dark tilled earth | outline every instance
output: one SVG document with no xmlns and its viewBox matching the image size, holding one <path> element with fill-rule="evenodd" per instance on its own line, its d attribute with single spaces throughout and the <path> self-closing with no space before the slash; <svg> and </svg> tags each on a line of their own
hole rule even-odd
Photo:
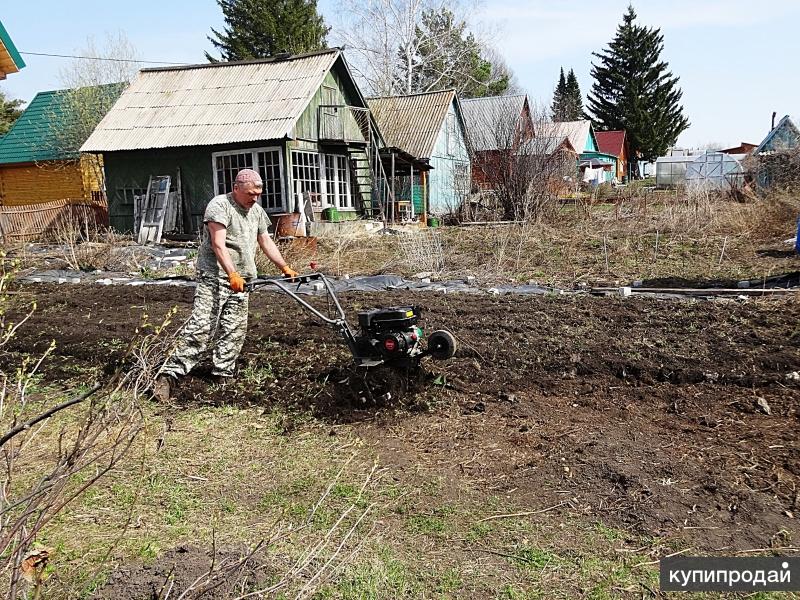
<svg viewBox="0 0 800 600">
<path fill-rule="evenodd" d="M 425 373 L 399 373 L 378 369 L 366 374 L 350 366 L 348 353 L 331 328 L 317 323 L 289 299 L 269 292 L 252 295 L 251 322 L 237 382 L 220 387 L 209 385 L 202 373 L 184 379 L 174 401 L 180 406 L 229 403 L 280 406 L 312 412 L 321 422 L 348 423 L 400 477 L 413 477 L 415 465 L 424 464 L 455 486 L 464 485 L 478 492 L 509 495 L 523 510 L 556 507 L 531 518 L 550 519 L 561 512 L 708 552 L 793 547 L 800 535 L 798 502 L 800 399 L 800 303 L 794 299 L 700 302 L 578 296 L 532 297 L 395 292 L 379 294 L 349 294 L 340 298 L 348 310 L 413 303 L 424 307 L 425 331 L 447 327 L 459 340 L 458 354 L 446 363 L 425 362 Z M 22 303 L 35 297 L 39 308 L 0 355 L 0 368 L 16 365 L 22 354 L 40 352 L 56 339 L 56 358 L 45 363 L 45 377 L 51 381 L 80 380 L 91 369 L 112 370 L 145 312 L 155 324 L 175 305 L 181 318 L 189 315 L 192 289 L 154 286 L 122 287 L 27 285 L 14 297 Z"/>
</svg>

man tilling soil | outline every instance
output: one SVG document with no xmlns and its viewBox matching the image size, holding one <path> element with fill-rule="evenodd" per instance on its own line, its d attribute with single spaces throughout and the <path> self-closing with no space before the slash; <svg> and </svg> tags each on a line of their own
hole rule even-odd
<svg viewBox="0 0 800 600">
<path fill-rule="evenodd" d="M 236 360 L 243 345 L 247 329 L 249 294 L 246 290 L 247 281 L 257 276 L 255 261 L 256 245 L 289 279 L 299 274 L 289 266 L 268 233 L 269 219 L 257 200 L 262 193 L 263 183 L 259 173 L 250 169 L 242 169 L 236 176 L 232 192 L 212 198 L 205 210 L 202 238 L 197 257 L 197 285 L 191 317 L 179 334 L 176 346 L 159 371 L 154 387 L 154 397 L 160 401 L 168 401 L 174 381 L 190 372 L 213 341 L 212 354 L 213 369 L 212 377 L 223 382 L 234 376 Z"/>
</svg>

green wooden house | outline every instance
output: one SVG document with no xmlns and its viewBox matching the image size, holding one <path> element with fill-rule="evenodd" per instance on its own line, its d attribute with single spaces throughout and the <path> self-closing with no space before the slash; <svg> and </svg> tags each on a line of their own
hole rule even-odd
<svg viewBox="0 0 800 600">
<path fill-rule="evenodd" d="M 184 232 L 199 231 L 205 206 L 213 196 L 230 191 L 236 172 L 243 167 L 259 171 L 265 184 L 260 204 L 271 214 L 294 212 L 310 203 L 317 218 L 335 211 L 342 219 L 379 215 L 378 185 L 386 186 L 377 149 L 384 145 L 365 102 L 339 49 L 334 49 L 299 55 L 281 55 L 263 60 L 143 69 L 81 148 L 82 152 L 103 153 L 111 225 L 122 232 L 134 229 L 134 203 L 146 190 L 150 176 L 171 175 L 173 190 L 180 192 L 184 208 Z"/>
</svg>

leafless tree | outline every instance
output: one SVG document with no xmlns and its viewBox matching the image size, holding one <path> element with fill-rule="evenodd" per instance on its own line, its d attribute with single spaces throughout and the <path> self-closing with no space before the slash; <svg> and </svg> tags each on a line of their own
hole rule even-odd
<svg viewBox="0 0 800 600">
<path fill-rule="evenodd" d="M 60 155 L 74 155 L 73 160 L 80 162 L 88 186 L 103 190 L 105 186 L 103 166 L 100 155 L 78 155 L 78 150 L 116 100 L 122 91 L 136 75 L 141 65 L 137 60 L 137 51 L 123 32 L 119 31 L 115 34 L 107 33 L 100 45 L 91 37 L 87 38 L 86 46 L 76 51 L 77 55 L 83 57 L 74 59 L 59 71 L 59 80 L 65 91 L 63 100 L 60 104 L 60 114 L 53 115 L 52 122 L 59 125 L 52 132 L 53 145 Z"/>
<path fill-rule="evenodd" d="M 518 104 L 496 99 L 471 126 L 469 146 L 472 160 L 473 201 L 463 207 L 466 218 L 475 218 L 475 206 L 495 206 L 501 219 L 526 222 L 538 220 L 555 206 L 559 192 L 572 185 L 576 174 L 576 155 L 566 138 L 550 137 L 536 134 L 539 126 L 547 121 L 544 108 L 532 107 L 529 117 L 519 112 Z"/>
<path fill-rule="evenodd" d="M 419 88 L 417 75 L 425 68 L 436 70 L 441 80 L 448 80 L 473 77 L 471 73 L 457 73 L 453 70 L 465 63 L 459 59 L 458 52 L 468 52 L 469 46 L 454 48 L 453 41 L 461 36 L 463 23 L 469 23 L 476 4 L 471 0 L 339 0 L 338 11 L 339 19 L 332 32 L 332 38 L 346 49 L 348 60 L 356 75 L 371 95 L 381 96 L 416 93 L 440 88 L 436 86 L 437 76 L 427 78 L 423 88 Z M 485 35 L 471 28 L 470 32 L 482 51 L 482 57 L 494 66 L 492 78 L 499 78 L 508 73 L 509 69 L 497 52 L 493 50 Z M 439 14 L 444 11 L 451 13 L 453 18 L 434 32 L 422 27 L 423 15 L 430 12 Z"/>
<path fill-rule="evenodd" d="M 7 584 L 8 598 L 40 597 L 51 549 L 40 545 L 40 532 L 72 502 L 118 465 L 130 449 L 145 424 L 138 402 L 149 386 L 143 375 L 148 372 L 137 365 L 143 356 L 149 356 L 163 346 L 165 328 L 169 325 L 170 314 L 160 326 L 153 326 L 145 320 L 123 356 L 115 373 L 104 381 L 91 384 L 68 399 L 38 386 L 38 382 L 55 349 L 54 342 L 39 355 L 26 357 L 16 369 L 0 370 L 0 558 L 0 580 Z M 12 300 L 7 290 L 16 273 L 16 267 L 3 259 L 0 277 L 0 350 L 12 340 L 37 309 L 33 304 L 11 323 L 9 315 Z"/>
<path fill-rule="evenodd" d="M 749 177 L 753 179 L 758 189 L 766 193 L 779 191 L 788 192 L 797 192 L 800 188 L 800 148 L 794 148 L 748 157 L 744 164 Z"/>
</svg>

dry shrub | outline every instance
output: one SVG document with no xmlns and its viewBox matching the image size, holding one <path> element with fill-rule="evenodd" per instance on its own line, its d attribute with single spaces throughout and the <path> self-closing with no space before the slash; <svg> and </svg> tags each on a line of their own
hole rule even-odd
<svg viewBox="0 0 800 600">
<path fill-rule="evenodd" d="M 63 212 L 63 217 L 59 219 L 51 230 L 48 236 L 59 248 L 66 268 L 80 271 L 103 270 L 120 270 L 127 266 L 124 259 L 115 251 L 127 238 L 102 225 L 98 224 L 93 209 L 83 206 L 73 206 L 72 210 Z"/>
<path fill-rule="evenodd" d="M 62 391 L 41 385 L 41 371 L 53 357 L 54 342 L 40 356 L 25 356 L 15 369 L 0 370 L 0 454 L 3 466 L 0 472 L 0 579 L 8 583 L 8 598 L 39 597 L 48 574 L 47 563 L 54 549 L 41 545 L 43 530 L 73 502 L 121 463 L 144 425 L 140 401 L 146 385 L 135 369 L 130 372 L 123 370 L 130 357 L 159 343 L 164 326 L 155 329 L 144 326 L 132 340 L 122 364 L 113 375 L 82 390 L 65 402 Z M 8 316 L 13 298 L 7 291 L 16 274 L 15 266 L 4 260 L 0 284 L 0 350 L 16 335 L 19 328 L 36 309 L 35 305 L 13 307 L 22 314 L 13 324 Z"/>
<path fill-rule="evenodd" d="M 800 211 L 800 196 L 787 193 L 773 193 L 754 202 L 744 204 L 735 202 L 726 202 L 715 212 L 713 223 L 717 232 L 729 231 L 737 235 L 746 235 L 755 240 L 772 241 L 794 232 L 795 223 Z"/>
</svg>

